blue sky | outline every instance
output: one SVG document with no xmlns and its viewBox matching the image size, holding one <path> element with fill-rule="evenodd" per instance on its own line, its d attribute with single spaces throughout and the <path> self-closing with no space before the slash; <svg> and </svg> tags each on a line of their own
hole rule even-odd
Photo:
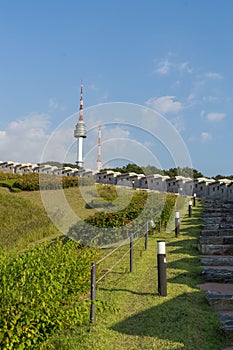
<svg viewBox="0 0 233 350">
<path fill-rule="evenodd" d="M 177 129 L 190 155 L 193 167 L 210 177 L 220 173 L 227 175 L 233 173 L 233 163 L 231 159 L 233 121 L 232 117 L 233 97 L 233 44 L 233 2 L 225 0 L 148 0 L 142 1 L 134 0 L 118 1 L 30 0 L 0 0 L 0 45 L 1 49 L 0 62 L 0 160 L 11 160 L 23 162 L 38 162 L 48 139 L 56 128 L 63 132 L 57 133 L 50 156 L 57 160 L 61 160 L 61 143 L 70 137 L 71 148 L 75 147 L 73 133 L 66 132 L 58 126 L 78 111 L 80 82 L 82 79 L 84 86 L 84 107 L 87 108 L 104 103 L 119 102 L 144 106 L 157 111 Z M 111 149 L 107 141 L 107 134 L 120 139 L 131 139 L 131 143 L 136 140 L 153 153 L 163 167 L 174 166 L 164 152 L 159 153 L 158 145 L 153 141 L 148 142 L 147 137 L 121 125 L 103 128 L 102 160 L 107 162 L 111 157 L 110 153 L 106 156 Z M 98 124 L 116 122 L 111 112 L 103 118 L 99 115 L 91 120 L 87 111 L 84 117 L 89 129 Z M 94 147 L 98 131 L 85 140 L 85 152 Z M 146 114 L 134 122 L 142 127 L 148 122 Z M 134 123 L 133 119 L 126 116 L 120 121 Z M 135 160 L 144 164 L 148 159 L 143 156 Z M 75 158 L 75 148 L 68 159 Z"/>
</svg>

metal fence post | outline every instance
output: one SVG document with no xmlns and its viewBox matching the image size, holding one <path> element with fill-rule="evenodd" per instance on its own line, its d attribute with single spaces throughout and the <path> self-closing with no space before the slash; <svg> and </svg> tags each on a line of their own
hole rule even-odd
<svg viewBox="0 0 233 350">
<path fill-rule="evenodd" d="M 130 272 L 133 272 L 133 235 L 131 232 L 130 237 Z"/>
<path fill-rule="evenodd" d="M 91 299 L 90 316 L 90 322 L 93 323 L 95 322 L 96 318 L 95 310 L 96 290 L 96 264 L 94 263 L 92 263 L 91 268 Z"/>
<path fill-rule="evenodd" d="M 166 272 L 166 248 L 165 241 L 159 240 L 161 241 L 157 241 L 157 255 L 158 275 L 158 291 L 161 296 L 167 296 L 167 291 Z"/>
<path fill-rule="evenodd" d="M 145 241 L 145 250 L 149 249 L 148 248 L 148 235 L 149 227 L 149 223 L 147 220 L 146 224 L 146 228 Z"/>
</svg>

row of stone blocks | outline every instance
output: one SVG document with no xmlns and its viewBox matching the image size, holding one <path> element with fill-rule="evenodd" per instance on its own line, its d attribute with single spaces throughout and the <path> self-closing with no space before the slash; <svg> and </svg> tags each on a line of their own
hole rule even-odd
<svg viewBox="0 0 233 350">
<path fill-rule="evenodd" d="M 206 291 L 206 296 L 209 303 L 219 315 L 223 325 L 224 330 L 232 334 L 233 332 L 233 207 L 232 203 L 224 203 L 209 201 L 204 203 L 202 236 L 199 238 L 198 248 L 201 254 L 202 272 L 205 282 L 200 288 Z"/>
</svg>

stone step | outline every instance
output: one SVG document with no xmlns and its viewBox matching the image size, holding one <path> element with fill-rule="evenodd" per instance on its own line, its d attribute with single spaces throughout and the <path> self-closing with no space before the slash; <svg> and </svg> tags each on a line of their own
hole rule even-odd
<svg viewBox="0 0 233 350">
<path fill-rule="evenodd" d="M 208 230 L 219 230 L 220 229 L 220 225 L 218 223 L 216 224 L 210 224 L 202 225 L 203 229 Z"/>
<path fill-rule="evenodd" d="M 222 211 L 222 210 L 217 212 L 211 213 L 209 212 L 204 210 L 202 214 L 202 218 L 213 218 L 213 219 L 215 218 L 227 216 L 232 216 L 233 212 L 233 208 L 232 210 Z"/>
<path fill-rule="evenodd" d="M 208 224 L 202 225 L 204 230 L 212 230 L 229 229 L 233 229 L 233 223 L 210 223 Z"/>
<path fill-rule="evenodd" d="M 206 236 L 208 237 L 204 236 L 206 237 L 200 237 L 199 239 L 199 243 L 201 244 L 205 244 L 228 245 L 232 244 L 233 246 L 233 236 Z"/>
<path fill-rule="evenodd" d="M 233 283 L 224 283 L 208 282 L 210 283 L 206 283 L 198 285 L 198 287 L 202 290 L 206 292 L 206 298 L 211 306 L 213 307 L 215 311 L 232 311 L 233 313 Z"/>
<path fill-rule="evenodd" d="M 231 335 L 230 336 L 232 340 L 233 330 L 233 312 L 231 311 L 222 311 L 217 313 L 222 323 L 223 328 L 225 332 L 229 335 Z"/>
<path fill-rule="evenodd" d="M 211 282 L 212 282 L 233 283 L 233 266 L 203 266 L 202 269 L 202 275 L 206 281 Z"/>
<path fill-rule="evenodd" d="M 220 209 L 216 208 L 212 209 L 204 207 L 204 209 L 202 215 L 203 216 L 211 216 L 215 217 L 213 216 L 226 215 L 231 215 L 233 211 L 233 207 L 229 208 L 218 208 Z"/>
<path fill-rule="evenodd" d="M 213 307 L 215 311 L 233 311 L 233 295 L 219 295 L 212 293 L 207 293 L 206 297 L 210 305 Z"/>
<path fill-rule="evenodd" d="M 213 230 L 203 229 L 201 233 L 202 233 L 202 236 L 233 236 L 233 229 L 221 229 Z"/>
<path fill-rule="evenodd" d="M 230 326 L 233 324 L 233 312 L 232 308 L 233 300 L 233 283 L 220 283 L 210 282 L 206 283 L 196 286 L 206 292 L 207 299 L 214 309 L 218 314 L 221 320 L 224 331 L 229 332 L 233 331 L 233 327 Z M 228 334 L 231 335 L 231 333 Z"/>
<path fill-rule="evenodd" d="M 226 218 L 224 219 L 221 217 L 217 218 L 202 218 L 202 222 L 203 226 L 212 225 L 227 225 L 231 224 L 232 226 L 233 222 L 233 219 L 231 218 Z"/>
<path fill-rule="evenodd" d="M 217 255 L 202 255 L 204 256 L 200 256 L 200 260 L 202 265 L 205 266 L 233 266 L 233 256 L 229 255 L 228 256 L 226 255 L 220 256 L 222 255 L 215 256 Z"/>
<path fill-rule="evenodd" d="M 197 246 L 198 249 L 201 254 L 206 255 L 233 255 L 233 246 L 232 244 L 226 245 L 206 244 L 202 244 L 198 243 Z"/>
</svg>

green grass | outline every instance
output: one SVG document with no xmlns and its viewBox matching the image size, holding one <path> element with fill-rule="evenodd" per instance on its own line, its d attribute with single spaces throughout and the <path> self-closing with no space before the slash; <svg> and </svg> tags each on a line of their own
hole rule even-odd
<svg viewBox="0 0 233 350">
<path fill-rule="evenodd" d="M 205 294 L 197 288 L 197 284 L 201 282 L 201 271 L 196 244 L 200 231 L 200 214 L 202 209 L 200 205 L 193 210 L 193 218 L 184 217 L 181 228 L 181 233 L 178 238 L 174 238 L 174 232 L 157 234 L 149 238 L 149 246 L 148 251 L 144 251 L 144 240 L 142 239 L 135 248 L 135 260 L 133 273 L 129 273 L 129 261 L 128 256 L 103 280 L 98 284 L 97 299 L 110 303 L 113 309 L 118 309 L 117 314 L 110 310 L 98 315 L 96 324 L 91 326 L 87 325 L 73 332 L 57 336 L 50 345 L 52 349 L 77 350 L 106 350 L 136 350 L 140 349 L 147 350 L 157 349 L 166 350 L 174 349 L 197 350 L 221 350 L 228 345 L 228 340 L 223 332 L 218 318 L 205 299 Z M 167 251 L 167 283 L 168 297 L 159 296 L 157 285 L 157 239 L 165 239 Z M 101 265 L 100 275 L 104 273 L 129 247 L 122 247 L 120 252 L 113 255 Z"/>
<path fill-rule="evenodd" d="M 43 207 L 36 201 L 29 200 L 23 197 L 18 194 L 12 193 L 5 189 L 1 188 L 0 195 L 0 248 L 8 251 L 25 249 L 27 245 L 36 241 L 50 237 L 56 236 L 60 234 L 49 219 Z"/>
<path fill-rule="evenodd" d="M 182 349 L 191 350 L 221 350 L 228 345 L 228 341 L 221 329 L 220 321 L 208 304 L 203 293 L 196 287 L 201 281 L 201 272 L 196 243 L 199 236 L 201 223 L 200 216 L 202 208 L 200 204 L 193 211 L 193 217 L 188 219 L 187 214 L 182 221 L 180 237 L 175 238 L 174 231 L 164 232 L 150 236 L 148 250 L 144 251 L 144 238 L 135 246 L 134 257 L 134 272 L 129 274 L 129 259 L 128 255 L 107 277 L 98 284 L 97 298 L 112 307 L 106 309 L 103 314 L 97 314 L 97 323 L 90 326 L 87 318 L 85 326 L 56 335 L 43 349 L 70 350 L 122 350 Z M 31 192 L 9 193 L 7 189 L 0 188 L 0 247 L 10 250 L 23 249 L 29 244 L 53 237 L 60 234 L 50 221 L 44 208 L 40 196 L 40 192 Z M 167 251 L 167 281 L 168 297 L 160 297 L 157 291 L 157 239 L 165 239 Z M 63 190 L 71 207 L 82 219 L 96 212 L 96 210 L 86 208 L 86 199 L 88 195 L 92 198 L 91 189 L 85 188 L 85 194 L 82 199 L 79 188 L 71 188 Z M 106 272 L 123 254 L 129 247 L 124 246 L 99 266 L 99 276 Z M 102 254 L 107 254 L 109 250 L 105 250 Z"/>
</svg>

